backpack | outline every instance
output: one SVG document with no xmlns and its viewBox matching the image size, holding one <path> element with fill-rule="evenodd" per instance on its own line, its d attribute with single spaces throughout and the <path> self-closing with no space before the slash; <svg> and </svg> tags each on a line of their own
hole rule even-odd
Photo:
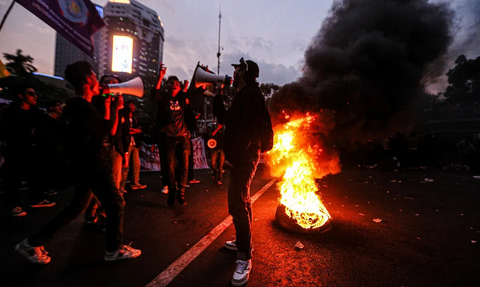
<svg viewBox="0 0 480 287">
<path fill-rule="evenodd" d="M 274 133 L 273 131 L 271 118 L 269 113 L 266 107 L 265 106 L 263 115 L 257 131 L 260 140 L 261 146 L 260 150 L 262 154 L 263 153 L 270 151 L 273 147 Z"/>
</svg>

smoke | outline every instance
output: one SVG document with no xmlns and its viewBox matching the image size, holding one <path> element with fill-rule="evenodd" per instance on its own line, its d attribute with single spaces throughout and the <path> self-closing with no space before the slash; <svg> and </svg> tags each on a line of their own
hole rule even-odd
<svg viewBox="0 0 480 287">
<path fill-rule="evenodd" d="M 454 14 L 446 3 L 430 3 L 426 0 L 344 0 L 334 2 L 329 16 L 325 21 L 305 53 L 305 65 L 302 77 L 296 82 L 284 86 L 271 100 L 270 107 L 272 114 L 281 117 L 283 112 L 290 113 L 296 111 L 322 113 L 327 117 L 332 117 L 334 127 L 330 133 L 332 137 L 363 141 L 376 137 L 382 137 L 387 133 L 404 129 L 410 125 L 411 117 L 408 111 L 423 88 L 422 79 L 435 60 L 445 55 L 452 40 L 451 29 Z"/>
</svg>

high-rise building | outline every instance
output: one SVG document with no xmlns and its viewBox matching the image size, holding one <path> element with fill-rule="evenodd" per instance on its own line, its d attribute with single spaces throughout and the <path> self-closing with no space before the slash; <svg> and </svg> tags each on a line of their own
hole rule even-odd
<svg viewBox="0 0 480 287">
<path fill-rule="evenodd" d="M 104 20 L 108 28 L 101 31 L 100 52 L 98 62 L 100 75 L 111 74 L 117 75 L 123 80 L 128 80 L 134 77 L 138 76 L 142 78 L 148 91 L 155 84 L 158 76 L 159 65 L 162 61 L 163 54 L 164 32 L 163 26 L 160 18 L 155 11 L 134 0 L 109 0 L 104 9 Z"/>
</svg>

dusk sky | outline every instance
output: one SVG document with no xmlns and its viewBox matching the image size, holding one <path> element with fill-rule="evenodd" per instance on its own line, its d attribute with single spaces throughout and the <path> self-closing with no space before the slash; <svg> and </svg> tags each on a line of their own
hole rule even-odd
<svg viewBox="0 0 480 287">
<path fill-rule="evenodd" d="M 251 0 L 235 1 L 206 0 L 196 1 L 178 0 L 174 1 L 158 0 L 140 0 L 138 1 L 155 10 L 161 18 L 165 29 L 164 63 L 168 67 L 167 74 L 175 74 L 181 79 L 190 79 L 198 61 L 216 71 L 217 60 L 216 56 L 218 36 L 218 15 L 220 4 L 222 12 L 222 21 L 221 44 L 223 48 L 221 60 L 221 74 L 232 74 L 231 63 L 237 63 L 241 56 L 254 60 L 259 64 L 261 70 L 259 82 L 272 82 L 281 85 L 295 81 L 301 74 L 305 51 L 311 40 L 317 33 L 328 14 L 334 0 L 277 0 L 255 1 Z M 0 53 L 14 53 L 18 48 L 35 59 L 34 64 L 41 73 L 52 74 L 54 69 L 55 31 L 18 4 L 15 5 L 0 33 Z M 480 38 L 480 0 L 454 0 L 449 2 L 456 15 L 454 31 L 455 39 L 448 56 L 450 61 L 460 54 L 466 54 L 467 58 L 475 58 L 480 56 L 480 49 L 477 43 Z M 0 0 L 0 18 L 4 15 L 12 0 Z M 93 3 L 103 5 L 108 1 L 100 0 Z M 446 2 L 438 0 L 433 2 Z"/>
</svg>

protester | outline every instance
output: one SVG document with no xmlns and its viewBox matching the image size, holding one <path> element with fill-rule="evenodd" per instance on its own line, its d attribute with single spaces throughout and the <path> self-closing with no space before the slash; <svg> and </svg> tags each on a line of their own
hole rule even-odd
<svg viewBox="0 0 480 287">
<path fill-rule="evenodd" d="M 69 186 L 69 175 L 63 172 L 63 158 L 61 140 L 61 127 L 60 118 L 62 114 L 63 104 L 59 101 L 53 100 L 46 103 L 46 108 L 48 116 L 40 127 L 36 129 L 35 136 L 35 144 L 34 151 L 35 157 L 36 171 L 33 177 L 40 191 L 47 195 L 56 195 L 58 190 L 64 189 Z"/>
<path fill-rule="evenodd" d="M 223 126 L 220 124 L 218 124 L 214 131 L 211 134 L 210 139 L 215 140 L 215 145 L 212 149 L 211 154 L 212 178 L 213 181 L 220 185 L 222 184 L 223 172 L 223 167 L 225 159 L 225 155 L 223 149 Z"/>
<path fill-rule="evenodd" d="M 214 97 L 213 111 L 219 122 L 225 125 L 224 150 L 226 157 L 233 167 L 230 173 L 230 178 L 228 190 L 228 204 L 229 212 L 232 216 L 236 232 L 236 240 L 226 242 L 225 247 L 232 250 L 237 250 L 236 270 L 230 283 L 235 286 L 241 286 L 247 283 L 252 266 L 252 211 L 250 193 L 250 185 L 255 173 L 259 159 L 260 151 L 270 150 L 273 139 L 270 116 L 266 108 L 264 98 L 255 79 L 259 76 L 259 67 L 255 62 L 241 58 L 239 64 L 232 64 L 235 68 L 233 85 L 238 91 L 230 108 L 226 111 L 220 92 Z M 269 147 L 264 147 L 264 136 L 268 134 Z"/>
<path fill-rule="evenodd" d="M 175 196 L 181 206 L 186 204 L 185 195 L 188 173 L 188 158 L 190 151 L 190 133 L 186 121 L 187 111 L 186 94 L 181 91 L 180 82 L 176 76 L 170 76 L 167 80 L 166 87 L 166 91 L 160 91 L 161 84 L 167 68 L 162 66 L 160 72 L 159 78 L 155 88 L 152 91 L 152 99 L 158 102 L 157 123 L 157 128 L 161 134 L 159 142 L 159 149 L 164 148 L 163 156 L 165 156 L 167 160 L 168 181 L 163 184 L 168 183 L 168 193 L 167 204 L 171 207 L 175 202 Z M 178 164 L 179 174 L 177 185 L 175 176 L 177 163 Z M 162 151 L 159 156 L 162 157 Z"/>
<path fill-rule="evenodd" d="M 145 189 L 148 185 L 143 185 L 139 183 L 140 177 L 140 164 L 139 151 L 141 144 L 141 138 L 142 133 L 143 133 L 138 120 L 134 113 L 136 109 L 135 102 L 132 100 L 126 102 L 125 108 L 126 110 L 126 121 L 129 127 L 130 138 L 129 143 L 126 160 L 127 160 L 126 168 L 124 169 L 120 186 L 121 190 L 125 190 L 125 185 L 127 178 L 129 170 L 129 166 L 132 165 L 133 167 L 133 184 L 130 185 L 133 190 L 141 189 Z"/>
<path fill-rule="evenodd" d="M 107 214 L 106 239 L 106 250 L 104 258 L 107 262 L 135 258 L 141 254 L 140 250 L 122 244 L 123 230 L 123 223 L 124 203 L 123 197 L 113 183 L 112 163 L 110 159 L 110 145 L 103 140 L 109 132 L 114 133 L 116 126 L 115 122 L 118 116 L 118 111 L 122 104 L 123 99 L 119 97 L 114 98 L 108 97 L 105 102 L 105 117 L 101 116 L 91 103 L 92 97 L 99 94 L 99 84 L 90 63 L 81 61 L 67 66 L 65 73 L 66 79 L 72 84 L 78 96 L 67 101 L 62 117 L 62 121 L 66 126 L 64 145 L 71 162 L 72 172 L 75 176 L 74 183 L 74 193 L 71 203 L 60 213 L 45 225 L 36 233 L 18 244 L 15 248 L 31 262 L 37 264 L 48 264 L 51 260 L 43 245 L 49 241 L 54 235 L 84 211 L 93 194 L 97 196 L 104 206 Z"/>
<path fill-rule="evenodd" d="M 34 133 L 38 127 L 41 127 L 47 118 L 44 112 L 36 108 L 37 104 L 38 96 L 33 88 L 24 84 L 19 84 L 13 87 L 13 92 L 17 98 L 11 105 L 2 111 L 2 116 L 0 120 L 0 135 L 5 146 L 4 150 L 5 164 L 5 204 L 7 209 L 8 215 L 16 217 L 28 215 L 20 205 L 20 197 L 18 191 L 24 179 L 28 184 L 31 206 L 33 208 L 54 206 L 56 202 L 51 202 L 45 199 L 42 191 L 38 185 L 34 184 L 35 166 Z"/>
</svg>

